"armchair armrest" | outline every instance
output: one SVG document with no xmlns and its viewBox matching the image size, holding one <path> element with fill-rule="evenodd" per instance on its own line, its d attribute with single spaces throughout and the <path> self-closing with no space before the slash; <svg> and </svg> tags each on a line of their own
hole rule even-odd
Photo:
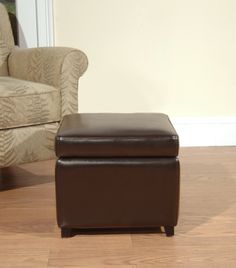
<svg viewBox="0 0 236 268">
<path fill-rule="evenodd" d="M 11 52 L 8 61 L 9 75 L 15 78 L 47 84 L 56 87 L 61 91 L 62 103 L 62 116 L 70 113 L 74 113 L 78 112 L 78 80 L 86 70 L 88 65 L 88 61 L 86 56 L 82 51 L 70 48 L 56 47 L 49 47 L 45 48 L 16 49 Z"/>
</svg>

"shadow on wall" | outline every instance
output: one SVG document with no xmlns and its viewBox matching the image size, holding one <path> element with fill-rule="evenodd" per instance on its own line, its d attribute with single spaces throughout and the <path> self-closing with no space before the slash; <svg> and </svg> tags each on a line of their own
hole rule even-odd
<svg viewBox="0 0 236 268">
<path fill-rule="evenodd" d="M 19 43 L 18 30 L 18 22 L 15 14 L 11 13 L 8 13 L 9 15 L 10 20 L 13 33 L 14 39 L 15 46 L 16 44 L 18 47 Z"/>
</svg>

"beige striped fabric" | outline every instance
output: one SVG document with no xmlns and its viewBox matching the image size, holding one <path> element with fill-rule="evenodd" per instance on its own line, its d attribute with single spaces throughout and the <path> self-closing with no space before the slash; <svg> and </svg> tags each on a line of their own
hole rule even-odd
<svg viewBox="0 0 236 268">
<path fill-rule="evenodd" d="M 61 111 L 60 107 L 61 103 L 61 99 L 59 90 L 54 87 L 43 84 L 21 80 L 9 77 L 0 77 L 0 130 L 2 129 L 20 127 L 30 125 L 43 124 L 47 123 L 60 121 L 61 115 Z"/>
<path fill-rule="evenodd" d="M 21 164 L 29 162 L 38 161 L 48 159 L 55 157 L 54 150 L 54 140 L 59 124 L 60 123 L 53 123 L 51 124 L 39 125 L 26 127 L 16 128 L 5 130 L 0 130 L 0 167 L 4 167 Z"/>
<path fill-rule="evenodd" d="M 54 140 L 57 129 L 61 120 L 64 115 L 78 112 L 78 80 L 86 70 L 88 65 L 88 61 L 86 55 L 80 50 L 68 48 L 55 47 L 24 49 L 14 48 L 14 42 L 7 12 L 2 4 L 0 4 L 0 168 L 29 162 L 49 159 L 54 157 Z"/>
<path fill-rule="evenodd" d="M 8 75 L 7 60 L 7 58 L 14 46 L 14 41 L 11 27 L 7 11 L 2 3 L 0 3 L 0 76 L 7 75 Z"/>
<path fill-rule="evenodd" d="M 43 48 L 21 49 L 14 49 L 10 55 L 8 63 L 10 76 L 20 79 L 43 83 L 49 85 L 53 86 L 59 89 L 62 97 L 62 116 L 72 113 L 78 112 L 78 80 L 86 70 L 88 65 L 88 61 L 86 56 L 82 51 L 69 48 L 57 47 L 55 48 Z"/>
</svg>

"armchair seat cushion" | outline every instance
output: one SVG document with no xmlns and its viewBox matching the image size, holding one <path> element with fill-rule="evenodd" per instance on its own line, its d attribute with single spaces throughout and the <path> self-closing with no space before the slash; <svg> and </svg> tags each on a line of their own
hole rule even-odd
<svg viewBox="0 0 236 268">
<path fill-rule="evenodd" d="M 60 121 L 61 111 L 60 112 L 61 102 L 60 91 L 55 87 L 44 84 L 38 83 L 17 79 L 10 77 L 0 77 L 0 130 L 26 126 L 42 124 Z"/>
</svg>

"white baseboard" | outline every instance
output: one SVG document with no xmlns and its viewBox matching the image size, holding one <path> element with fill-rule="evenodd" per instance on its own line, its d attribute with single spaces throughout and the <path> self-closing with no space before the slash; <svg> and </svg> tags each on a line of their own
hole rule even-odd
<svg viewBox="0 0 236 268">
<path fill-rule="evenodd" d="M 184 147 L 197 146 L 236 146 L 236 117 L 175 117 L 170 117 L 171 120 L 179 136 L 180 142 L 180 146 Z"/>
</svg>

